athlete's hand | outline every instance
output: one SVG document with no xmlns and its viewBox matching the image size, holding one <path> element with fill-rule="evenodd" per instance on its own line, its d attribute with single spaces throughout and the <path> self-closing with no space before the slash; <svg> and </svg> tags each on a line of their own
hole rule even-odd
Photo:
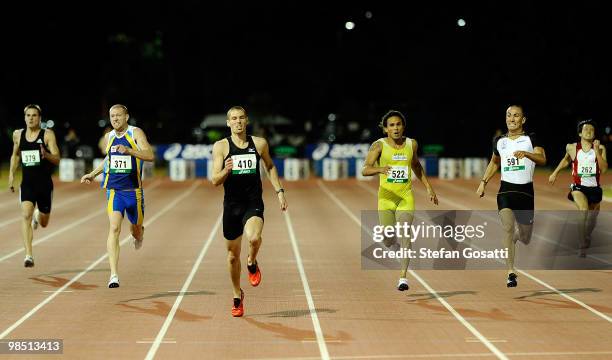
<svg viewBox="0 0 612 360">
<path fill-rule="evenodd" d="M 524 151 L 516 151 L 512 154 L 517 158 L 520 159 L 525 158 L 528 152 Z"/>
<path fill-rule="evenodd" d="M 224 165 L 224 169 L 227 169 L 228 172 L 232 172 L 231 171 L 233 167 L 233 161 L 231 157 L 228 157 L 225 161 Z"/>
<path fill-rule="evenodd" d="M 549 183 L 552 185 L 554 185 L 555 181 L 556 181 L 557 173 L 553 172 L 549 177 Z"/>
<path fill-rule="evenodd" d="M 384 167 L 380 167 L 379 170 L 380 174 L 388 175 L 391 170 L 391 167 L 390 166 L 386 166 Z"/>
<path fill-rule="evenodd" d="M 438 205 L 438 200 L 434 190 L 430 187 L 426 189 L 428 190 L 427 191 L 429 196 L 429 200 L 436 205 Z"/>
<path fill-rule="evenodd" d="M 41 159 L 45 159 L 46 155 L 46 151 L 43 145 L 41 143 L 40 146 Z"/>
<path fill-rule="evenodd" d="M 485 184 L 482 180 L 476 192 L 479 196 L 480 198 L 484 197 L 485 193 Z"/>
<path fill-rule="evenodd" d="M 597 139 L 593 141 L 593 147 L 596 151 L 599 150 L 600 142 L 601 141 Z"/>
<path fill-rule="evenodd" d="M 94 176 L 90 173 L 86 174 L 81 178 L 81 183 L 90 184 L 94 178 Z"/>
<path fill-rule="evenodd" d="M 288 206 L 287 202 L 285 198 L 284 192 L 280 192 L 279 194 L 278 192 L 278 197 L 280 205 L 280 207 L 281 211 L 285 211 L 288 207 Z"/>
<path fill-rule="evenodd" d="M 128 154 L 129 156 L 130 149 L 124 145 L 118 145 L 116 151 L 122 154 Z"/>
</svg>

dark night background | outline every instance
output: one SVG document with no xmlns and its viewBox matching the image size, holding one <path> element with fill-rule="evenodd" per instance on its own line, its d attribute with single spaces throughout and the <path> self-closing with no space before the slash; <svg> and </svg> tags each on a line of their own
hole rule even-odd
<svg viewBox="0 0 612 360">
<path fill-rule="evenodd" d="M 402 110 L 408 117 L 407 135 L 416 138 L 421 145 L 439 143 L 445 146 L 444 156 L 490 156 L 492 135 L 497 128 L 505 128 L 505 108 L 512 103 L 524 104 L 528 117 L 528 129 L 537 133 L 549 155 L 550 166 L 562 157 L 565 143 L 575 140 L 575 125 L 578 120 L 591 117 L 599 123 L 598 133 L 602 139 L 612 115 L 608 102 L 611 91 L 610 20 L 604 2 L 543 3 L 539 2 L 374 2 L 370 5 L 301 2 L 289 4 L 223 2 L 223 6 L 194 1 L 131 3 L 112 2 L 85 2 L 82 7 L 54 2 L 18 5 L 14 10 L 4 9 L 1 15 L 2 63 L 0 70 L 0 120 L 2 127 L 2 161 L 7 161 L 11 150 L 10 131 L 23 126 L 23 106 L 35 102 L 43 107 L 43 119 L 53 119 L 60 143 L 68 124 L 75 128 L 82 142 L 94 145 L 102 132 L 97 121 L 106 118 L 110 104 L 124 103 L 154 144 L 174 142 L 197 143 L 191 132 L 207 114 L 222 113 L 235 103 L 246 107 L 253 121 L 264 115 L 281 114 L 295 123 L 282 131 L 305 134 L 309 143 L 329 139 L 333 133 L 337 142 L 370 142 L 380 135 L 375 125 L 388 109 Z M 345 30 L 347 20 L 356 23 L 352 31 Z M 338 116 L 333 125 L 328 122 L 330 112 Z M 468 23 L 463 28 L 456 24 L 460 17 Z M 308 133 L 303 126 L 311 123 Z"/>
</svg>

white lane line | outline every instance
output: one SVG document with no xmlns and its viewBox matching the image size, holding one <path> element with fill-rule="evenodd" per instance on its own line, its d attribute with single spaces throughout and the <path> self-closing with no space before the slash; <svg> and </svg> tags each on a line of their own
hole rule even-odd
<svg viewBox="0 0 612 360">
<path fill-rule="evenodd" d="M 181 289 L 180 294 L 176 299 L 162 326 L 145 358 L 147 360 L 153 359 L 166 334 L 180 304 L 184 298 L 184 294 L 188 289 L 203 259 L 215 237 L 216 234 L 221 224 L 222 218 L 222 213 L 218 218 L 205 243 L 199 255 Z"/>
<path fill-rule="evenodd" d="M 444 299 L 423 279 L 418 274 L 412 270 L 408 272 L 423 285 L 431 295 L 432 295 L 466 328 L 488 348 L 499 359 L 507 360 L 508 358 L 492 343 L 473 326 L 461 315 Z M 362 225 L 355 215 L 325 186 L 321 180 L 317 180 L 319 187 L 355 222 L 362 228 Z M 370 232 L 368 228 L 364 230 Z"/>
<path fill-rule="evenodd" d="M 336 356 L 331 359 L 344 360 L 377 359 L 432 359 L 449 358 L 453 359 L 460 358 L 486 358 L 494 356 L 490 353 L 450 353 L 428 354 L 393 354 L 385 355 L 381 354 L 363 355 Z M 612 355 L 612 351 L 587 351 L 583 352 L 515 352 L 507 353 L 508 356 L 517 357 L 534 357 L 536 358 L 546 356 L 556 357 L 563 356 L 581 356 L 604 355 Z M 319 359 L 316 357 L 276 357 L 272 358 L 248 358 L 252 360 L 314 360 Z"/>
<path fill-rule="evenodd" d="M 0 339 L 3 339 L 19 326 L 27 320 L 39 310 L 52 300 L 59 294 L 87 273 L 93 269 L 109 256 L 106 253 L 105 254 L 92 263 L 84 270 L 78 274 L 40 303 L 0 334 Z M 175 199 L 142 225 L 149 226 L 159 218 L 178 204 L 193 192 L 201 182 L 196 182 L 181 195 Z M 128 242 L 131 238 L 131 235 L 127 235 L 119 244 L 121 246 Z"/>
<path fill-rule="evenodd" d="M 61 208 L 69 204 L 80 200 L 83 198 L 93 195 L 92 191 L 87 193 L 83 194 L 82 194 L 71 199 L 57 204 L 58 205 L 53 205 L 53 210 L 57 210 L 55 209 Z M 0 223 L 0 228 L 8 225 L 22 220 L 22 216 L 20 216 L 1 222 Z M 19 204 L 19 202 L 16 203 Z"/>
<path fill-rule="evenodd" d="M 563 297 L 577 304 L 585 309 L 602 318 L 607 321 L 612 323 L 612 318 L 595 309 L 581 301 L 559 290 L 540 279 L 534 276 L 523 270 L 517 268 L 516 271 L 526 276 L 535 282 L 536 282 Z M 463 205 L 447 199 L 440 200 L 445 201 L 453 206 L 464 209 L 469 209 Z M 484 216 L 493 220 L 490 216 Z"/>
<path fill-rule="evenodd" d="M 32 245 L 34 246 L 42 243 L 58 235 L 76 227 L 84 223 L 101 214 L 106 212 L 105 208 L 89 214 L 85 217 L 80 219 L 53 232 L 37 240 L 33 241 Z M 22 247 L 4 256 L 0 257 L 0 263 L 20 253 L 24 252 L 23 246 Z M 159 182 L 146 189 L 150 191 L 154 189 L 160 185 L 160 182 Z"/>
<path fill-rule="evenodd" d="M 517 269 L 518 272 L 526 276 L 532 280 L 536 282 L 563 297 L 575 303 L 588 310 L 594 314 L 606 320 L 612 324 L 612 317 L 608 316 L 577 299 L 574 298 L 559 290 L 548 284 L 542 280 L 522 270 Z"/>
<path fill-rule="evenodd" d="M 310 288 L 302 261 L 302 258 L 299 249 L 298 242 L 296 238 L 289 211 L 286 210 L 284 216 L 289 233 L 292 246 L 298 269 L 305 293 L 316 337 L 320 353 L 321 359 L 325 360 L 329 360 L 330 356 L 327 347 L 322 329 L 318 317 L 312 294 Z"/>
</svg>

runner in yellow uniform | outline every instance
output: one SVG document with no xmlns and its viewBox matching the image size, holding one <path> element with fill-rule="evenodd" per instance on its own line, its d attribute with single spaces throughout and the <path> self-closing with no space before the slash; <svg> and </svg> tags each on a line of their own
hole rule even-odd
<svg viewBox="0 0 612 360">
<path fill-rule="evenodd" d="M 417 152 L 418 145 L 416 140 L 405 137 L 404 133 L 406 122 L 404 115 L 398 111 L 391 110 L 384 115 L 380 124 L 387 137 L 379 139 L 373 143 L 366 158 L 362 173 L 365 176 L 379 175 L 380 182 L 378 196 L 378 205 L 379 221 L 381 225 L 394 225 L 398 223 L 413 223 L 414 199 L 412 189 L 411 175 L 412 170 L 425 186 L 430 199 L 434 204 L 438 204 L 437 196 L 428 181 L 424 171 L 418 159 Z M 397 289 L 403 291 L 409 288 L 406 276 L 409 263 L 409 259 L 402 257 L 400 277 Z M 386 238 L 382 241 L 387 247 L 394 250 L 399 249 L 396 238 Z M 401 237 L 401 247 L 409 248 L 411 243 L 409 238 Z"/>
</svg>

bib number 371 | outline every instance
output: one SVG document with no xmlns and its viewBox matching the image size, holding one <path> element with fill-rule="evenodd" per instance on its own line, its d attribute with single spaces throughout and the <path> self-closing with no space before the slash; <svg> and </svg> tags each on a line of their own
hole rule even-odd
<svg viewBox="0 0 612 360">
<path fill-rule="evenodd" d="M 118 174 L 125 173 L 130 173 L 132 169 L 132 163 L 130 155 L 112 155 L 110 158 L 110 173 L 115 174 L 120 173 Z"/>
</svg>

